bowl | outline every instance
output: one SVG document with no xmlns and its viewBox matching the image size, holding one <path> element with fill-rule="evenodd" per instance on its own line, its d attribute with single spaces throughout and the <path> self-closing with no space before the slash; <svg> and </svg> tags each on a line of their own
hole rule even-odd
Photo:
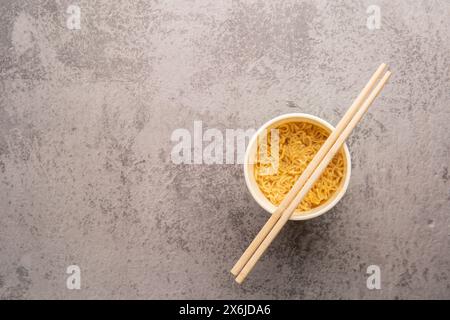
<svg viewBox="0 0 450 320">
<path fill-rule="evenodd" d="M 335 128 L 326 121 L 318 117 L 303 113 L 291 113 L 279 116 L 267 122 L 259 128 L 250 140 L 246 150 L 244 161 L 244 173 L 246 184 L 251 194 L 257 203 L 271 215 L 276 211 L 276 206 L 267 199 L 260 189 L 254 177 L 254 165 L 256 158 L 258 136 L 262 134 L 266 130 L 288 122 L 307 122 L 313 124 L 322 128 L 329 133 Z M 350 153 L 346 144 L 343 147 L 344 153 L 344 176 L 338 189 L 326 202 L 308 211 L 302 211 L 296 210 L 289 220 L 308 220 L 319 216 L 325 213 L 334 207 L 344 195 L 347 189 L 350 180 L 351 170 L 351 164 Z"/>
</svg>

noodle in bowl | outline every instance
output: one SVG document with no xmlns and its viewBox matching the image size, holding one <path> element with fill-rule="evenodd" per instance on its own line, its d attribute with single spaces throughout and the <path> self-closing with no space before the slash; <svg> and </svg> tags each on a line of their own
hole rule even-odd
<svg viewBox="0 0 450 320">
<path fill-rule="evenodd" d="M 317 117 L 301 113 L 292 113 L 277 117 L 264 124 L 255 134 L 250 141 L 245 154 L 244 173 L 247 186 L 250 192 L 259 205 L 270 213 L 274 212 L 279 204 L 311 160 L 334 128 L 327 122 Z M 350 179 L 351 167 L 350 154 L 345 144 L 335 156 L 319 179 L 308 193 L 291 217 L 290 220 L 306 220 L 319 216 L 334 207 L 345 193 Z M 268 174 L 264 170 L 271 165 L 261 161 L 259 153 L 260 149 L 258 136 L 268 135 L 267 141 L 268 155 L 271 151 L 270 139 L 271 129 L 278 129 L 279 140 L 278 161 L 278 166 L 275 171 Z"/>
</svg>

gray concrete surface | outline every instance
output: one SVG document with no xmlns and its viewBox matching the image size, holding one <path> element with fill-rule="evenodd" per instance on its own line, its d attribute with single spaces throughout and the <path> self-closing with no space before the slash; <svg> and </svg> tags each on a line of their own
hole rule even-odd
<svg viewBox="0 0 450 320">
<path fill-rule="evenodd" d="M 383 299 L 450 298 L 450 35 L 450 1 L 175 1 L 1 0 L 0 11 L 0 297 L 4 299 L 194 298 Z M 255 128 L 273 117 L 290 111 L 315 114 L 335 124 L 381 61 L 389 63 L 395 75 L 348 143 L 353 159 L 353 173 L 348 192 L 334 210 L 317 219 L 301 223 L 289 223 L 242 287 L 235 284 L 228 271 L 267 218 L 246 189 L 241 165 L 176 165 L 171 162 L 171 133 L 178 128 L 193 130 L 193 122 L 200 119 L 207 128 Z M 66 289 L 66 268 L 74 263 L 81 268 L 81 290 Z M 366 267 L 377 264 L 381 270 L 381 290 L 366 289 Z M 66 25 L 68 5 L 75 4 L 81 8 L 81 30 L 69 30 Z M 366 26 L 368 5 L 381 7 L 381 29 L 369 30 Z"/>
</svg>

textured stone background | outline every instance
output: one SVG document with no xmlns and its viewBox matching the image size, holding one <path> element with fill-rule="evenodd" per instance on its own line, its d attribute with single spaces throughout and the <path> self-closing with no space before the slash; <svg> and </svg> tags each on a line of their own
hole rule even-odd
<svg viewBox="0 0 450 320">
<path fill-rule="evenodd" d="M 241 1 L 131 1 L 55 0 L 41 1 L 0 0 L 0 298 L 286 298 L 290 299 L 313 298 L 450 298 L 450 1 L 443 1 Z M 193 130 L 193 120 L 202 120 L 205 127 L 226 128 L 255 128 L 273 117 L 288 112 L 313 113 L 335 124 L 381 61 L 389 63 L 395 75 L 348 143 L 353 159 L 353 173 L 348 192 L 334 210 L 316 220 L 300 223 L 289 223 L 242 287 L 235 284 L 228 271 L 267 218 L 246 190 L 241 165 L 175 165 L 170 161 L 171 133 L 178 128 Z M 66 290 L 66 266 L 77 263 L 82 271 L 82 290 Z M 382 290 L 369 291 L 366 287 L 366 267 L 372 264 L 381 266 Z M 66 9 L 71 3 L 81 6 L 81 30 L 68 30 Z M 381 30 L 368 30 L 366 8 L 372 4 L 381 6 Z"/>
</svg>

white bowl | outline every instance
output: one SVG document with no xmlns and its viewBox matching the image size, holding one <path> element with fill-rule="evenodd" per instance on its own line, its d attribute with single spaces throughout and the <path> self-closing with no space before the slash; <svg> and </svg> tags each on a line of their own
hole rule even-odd
<svg viewBox="0 0 450 320">
<path fill-rule="evenodd" d="M 324 120 L 312 115 L 301 113 L 292 113 L 279 116 L 267 122 L 259 128 L 250 140 L 245 153 L 244 170 L 245 180 L 248 188 L 253 197 L 261 207 L 271 214 L 275 212 L 276 208 L 264 195 L 260 189 L 254 177 L 254 165 L 256 157 L 257 145 L 257 138 L 265 130 L 287 122 L 308 122 L 318 126 L 329 132 L 335 129 L 333 126 Z M 307 211 L 302 211 L 296 210 L 289 220 L 308 220 L 319 216 L 328 211 L 336 205 L 346 192 L 350 180 L 351 170 L 351 163 L 350 154 L 347 145 L 344 143 L 344 178 L 341 182 L 340 188 L 333 194 L 333 196 L 324 203 L 317 207 Z"/>
</svg>

